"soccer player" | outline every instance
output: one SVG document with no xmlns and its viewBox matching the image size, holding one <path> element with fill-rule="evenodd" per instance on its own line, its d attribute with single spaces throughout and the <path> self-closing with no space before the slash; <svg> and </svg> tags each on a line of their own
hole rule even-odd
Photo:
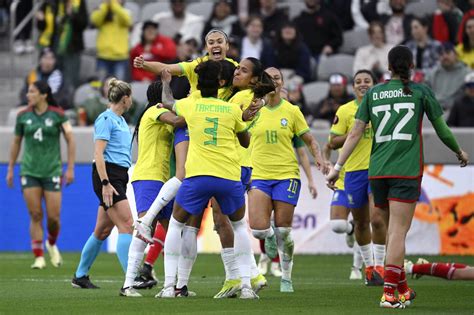
<svg viewBox="0 0 474 315">
<path fill-rule="evenodd" d="M 35 260 L 30 268 L 37 269 L 42 269 L 47 266 L 43 255 L 43 220 L 42 200 L 44 199 L 46 207 L 48 237 L 46 247 L 50 255 L 52 266 L 59 267 L 62 263 L 62 259 L 56 243 L 60 229 L 61 184 L 62 168 L 60 149 L 60 135 L 62 131 L 67 144 L 68 157 L 65 178 L 66 186 L 74 181 L 74 168 L 75 144 L 70 123 L 64 113 L 57 105 L 52 95 L 51 89 L 45 81 L 37 81 L 29 85 L 27 95 L 28 107 L 18 114 L 15 127 L 15 135 L 11 146 L 10 157 L 6 179 L 8 187 L 13 187 L 14 166 L 18 157 L 23 139 L 25 142 L 20 171 L 22 192 L 30 215 L 30 229 L 31 245 Z"/>
<path fill-rule="evenodd" d="M 238 107 L 217 99 L 218 89 L 222 82 L 220 78 L 221 65 L 214 61 L 207 61 L 199 65 L 196 69 L 198 76 L 198 88 L 201 92 L 202 97 L 195 100 L 190 99 L 176 104 L 176 113 L 185 118 L 188 125 L 190 140 L 188 156 L 186 163 L 186 177 L 177 194 L 165 244 L 165 282 L 163 290 L 159 293 L 157 297 L 170 298 L 175 297 L 175 291 L 174 287 L 176 279 L 178 260 L 181 244 L 181 234 L 184 224 L 191 214 L 199 214 L 203 209 L 211 197 L 215 198 L 231 221 L 234 234 L 234 254 L 237 260 L 241 281 L 241 299 L 254 299 L 259 298 L 252 289 L 250 282 L 251 248 L 244 217 L 245 211 L 244 191 L 240 180 L 241 174 L 235 142 L 237 136 L 244 147 L 249 145 L 249 135 L 242 120 L 242 110 Z"/>
<path fill-rule="evenodd" d="M 251 147 L 251 159 L 253 168 L 251 188 L 248 194 L 249 198 L 249 218 L 252 234 L 258 239 L 266 239 L 266 253 L 270 258 L 274 258 L 278 250 L 283 274 L 280 285 L 280 292 L 293 292 L 291 277 L 294 244 L 291 235 L 291 229 L 294 210 L 298 200 L 300 187 L 299 168 L 293 148 L 292 141 L 295 136 L 299 136 L 310 149 L 319 170 L 326 174 L 328 169 L 327 163 L 321 156 L 318 144 L 311 133 L 300 109 L 282 98 L 280 94 L 283 84 L 282 74 L 277 68 L 269 68 L 264 70 L 271 76 L 276 87 L 275 92 L 270 93 L 268 97 L 268 103 L 261 109 L 250 130 L 252 134 Z M 274 211 L 275 232 L 271 226 L 270 222 L 272 211 Z"/>
<path fill-rule="evenodd" d="M 333 229 L 350 233 L 353 229 L 365 266 L 365 282 L 367 286 L 383 285 L 383 277 L 385 250 L 385 238 L 386 230 L 383 210 L 373 207 L 373 200 L 369 185 L 368 171 L 373 132 L 369 125 L 365 130 L 363 136 L 344 166 L 344 192 L 354 220 L 354 226 L 344 220 L 332 220 Z M 356 72 L 353 78 L 353 86 L 356 99 L 338 108 L 330 133 L 330 138 L 329 142 L 332 148 L 337 149 L 343 145 L 347 135 L 354 125 L 357 109 L 368 89 L 372 87 L 376 81 L 375 76 L 368 70 L 363 69 Z M 336 192 L 338 197 L 343 198 L 340 192 Z"/>
<path fill-rule="evenodd" d="M 407 275 L 411 275 L 417 279 L 424 275 L 428 275 L 443 278 L 449 280 L 474 280 L 474 267 L 463 264 L 457 263 L 445 263 L 437 262 L 431 263 L 425 259 L 419 258 L 415 264 L 409 260 L 405 260 L 404 265 L 404 269 Z"/>
<path fill-rule="evenodd" d="M 102 243 L 110 234 L 114 226 L 118 228 L 117 255 L 123 271 L 126 273 L 129 248 L 132 238 L 132 225 L 133 221 L 130 206 L 127 198 L 126 191 L 128 180 L 128 169 L 131 165 L 131 155 L 132 135 L 124 118 L 123 114 L 131 108 L 132 104 L 131 86 L 125 82 L 114 78 L 109 81 L 109 89 L 108 93 L 109 107 L 96 120 L 94 126 L 94 139 L 95 143 L 94 160 L 92 167 L 92 182 L 94 191 L 99 201 L 98 214 L 94 231 L 87 241 L 83 248 L 79 264 L 72 280 L 72 286 L 76 288 L 91 289 L 99 288 L 90 281 L 88 273 L 100 250 Z"/>
<path fill-rule="evenodd" d="M 455 153 L 462 168 L 468 164 L 468 155 L 462 150 L 442 117 L 443 112 L 431 89 L 423 85 L 410 82 L 410 72 L 413 67 L 413 55 L 407 47 L 399 45 L 391 49 L 388 55 L 389 69 L 392 73 L 392 80 L 374 87 L 367 92 L 356 114 L 356 121 L 345 142 L 336 164 L 327 177 L 328 183 L 333 186 L 341 169 L 365 132 L 367 124 L 370 122 L 375 135 L 370 159 L 369 172 L 370 183 L 376 206 L 389 211 L 386 263 L 384 273 L 384 289 L 380 304 L 383 308 L 404 308 L 412 303 L 415 294 L 408 286 L 403 266 L 406 236 L 411 224 L 416 204 L 420 194 L 420 185 L 423 172 L 423 153 L 421 126 L 424 113 L 426 113 L 442 142 Z M 398 290 L 398 297 L 394 294 Z"/>
</svg>

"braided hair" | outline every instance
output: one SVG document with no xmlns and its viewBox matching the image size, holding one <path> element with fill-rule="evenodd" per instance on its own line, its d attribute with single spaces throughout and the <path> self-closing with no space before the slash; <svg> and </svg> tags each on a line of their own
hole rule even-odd
<svg viewBox="0 0 474 315">
<path fill-rule="evenodd" d="M 222 64 L 217 61 L 210 60 L 200 63 L 194 70 L 198 75 L 198 82 L 197 87 L 201 92 L 201 97 L 217 97 L 218 93 L 219 85 L 219 81 L 221 77 L 222 68 Z"/>
<path fill-rule="evenodd" d="M 410 71 L 413 66 L 413 55 L 409 48 L 403 45 L 399 45 L 394 47 L 389 51 L 388 56 L 389 67 L 394 75 L 398 75 L 404 86 L 403 91 L 407 95 L 413 93 L 409 87 L 410 79 Z"/>
<path fill-rule="evenodd" d="M 148 102 L 146 106 L 140 115 L 137 121 L 137 123 L 135 127 L 132 139 L 132 143 L 136 136 L 137 144 L 138 142 L 138 136 L 140 123 L 143 116 L 148 109 L 153 106 L 157 105 L 157 104 L 162 102 L 162 82 L 160 81 L 154 81 L 148 86 L 147 93 L 147 98 Z"/>
</svg>

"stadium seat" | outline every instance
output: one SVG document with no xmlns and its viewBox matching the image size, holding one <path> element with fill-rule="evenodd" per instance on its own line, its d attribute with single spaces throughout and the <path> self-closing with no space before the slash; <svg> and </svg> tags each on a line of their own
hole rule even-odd
<svg viewBox="0 0 474 315">
<path fill-rule="evenodd" d="M 331 127 L 331 123 L 327 120 L 323 119 L 316 119 L 312 121 L 311 126 L 312 128 L 317 129 L 322 129 L 327 130 Z"/>
<path fill-rule="evenodd" d="M 132 93 L 132 98 L 137 101 L 138 101 L 140 105 L 143 105 L 147 103 L 147 91 L 149 84 L 148 82 L 143 82 L 135 81 L 131 83 Z"/>
<path fill-rule="evenodd" d="M 188 4 L 187 9 L 190 12 L 194 14 L 202 16 L 206 21 L 211 15 L 214 4 L 213 2 L 208 1 L 204 1 L 202 2 L 197 2 Z"/>
<path fill-rule="evenodd" d="M 354 29 L 356 30 L 351 30 L 343 32 L 343 44 L 339 49 L 339 53 L 354 55 L 357 49 L 358 48 L 365 45 L 368 45 L 370 42 L 367 30 L 363 29 Z"/>
<path fill-rule="evenodd" d="M 80 82 L 85 82 L 91 78 L 92 77 L 97 77 L 96 68 L 96 57 L 91 56 L 83 54 L 81 56 L 81 66 L 80 70 L 79 75 Z"/>
<path fill-rule="evenodd" d="M 74 93 L 74 97 L 73 101 L 74 103 L 74 107 L 76 107 L 82 104 L 88 99 L 93 97 L 97 95 L 98 93 L 97 89 L 95 89 L 88 83 L 84 83 L 77 88 Z"/>
<path fill-rule="evenodd" d="M 431 0 L 419 0 L 415 2 L 410 2 L 406 4 L 405 13 L 408 14 L 412 14 L 419 17 L 424 17 L 424 16 L 433 14 L 437 8 L 437 1 Z"/>
<path fill-rule="evenodd" d="M 86 29 L 83 33 L 84 49 L 84 53 L 95 56 L 96 52 L 96 42 L 98 30 L 96 29 Z"/>
<path fill-rule="evenodd" d="M 305 3 L 303 1 L 299 2 L 297 1 L 293 1 L 291 2 L 281 2 L 277 4 L 278 9 L 279 8 L 287 8 L 290 20 L 292 20 L 298 16 L 306 7 Z"/>
<path fill-rule="evenodd" d="M 136 3 L 135 2 L 127 1 L 124 6 L 127 9 L 131 12 L 133 23 L 137 23 L 139 21 L 141 12 L 140 6 Z"/>
<path fill-rule="evenodd" d="M 154 2 L 152 3 L 148 3 L 143 6 L 141 12 L 140 21 L 144 22 L 144 21 L 152 19 L 154 15 L 161 12 L 170 11 L 170 3 L 168 2 Z"/>
<path fill-rule="evenodd" d="M 313 82 L 303 85 L 303 87 L 302 91 L 306 101 L 309 104 L 317 104 L 323 99 L 327 96 L 329 89 L 329 84 L 328 82 L 320 81 L 316 81 L 318 82 Z"/>
<path fill-rule="evenodd" d="M 10 109 L 8 113 L 7 121 L 6 122 L 6 126 L 15 126 L 16 122 L 16 118 L 19 111 L 24 109 L 27 107 L 25 106 L 21 106 L 19 107 L 15 107 Z"/>
<path fill-rule="evenodd" d="M 341 73 L 345 75 L 349 78 L 352 77 L 353 70 L 354 56 L 345 54 L 337 54 L 326 57 L 325 56 L 321 57 L 320 62 L 318 66 L 318 71 L 317 80 L 322 81 L 327 80 L 332 73 Z"/>
<path fill-rule="evenodd" d="M 102 2 L 102 0 L 87 0 L 86 3 L 87 9 L 90 14 L 93 10 L 97 9 Z"/>
</svg>

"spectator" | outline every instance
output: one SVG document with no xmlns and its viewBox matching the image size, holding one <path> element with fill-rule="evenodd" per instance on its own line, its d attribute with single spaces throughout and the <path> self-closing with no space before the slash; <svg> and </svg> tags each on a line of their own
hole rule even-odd
<svg viewBox="0 0 474 315">
<path fill-rule="evenodd" d="M 456 43 L 456 38 L 460 23 L 463 15 L 461 10 L 456 7 L 453 0 L 438 0 L 438 9 L 434 13 L 432 17 L 432 37 L 436 40 L 443 42 L 449 41 L 454 44 Z"/>
<path fill-rule="evenodd" d="M 344 104 L 348 102 L 354 98 L 354 96 L 350 95 L 347 90 L 347 86 L 348 80 L 344 75 L 340 74 L 332 74 L 329 79 L 330 87 L 329 91 L 328 96 L 319 103 L 315 109 L 313 114 L 314 118 L 320 119 L 324 119 L 331 123 L 333 122 L 335 115 L 339 106 Z"/>
<path fill-rule="evenodd" d="M 82 52 L 84 48 L 83 33 L 88 24 L 88 14 L 85 0 L 74 1 L 72 0 L 62 0 L 54 2 L 46 2 L 36 16 L 37 28 L 41 33 L 38 40 L 39 47 L 52 47 L 58 56 L 59 67 L 63 72 L 65 81 L 69 84 L 75 87 L 79 84 L 80 58 Z"/>
<path fill-rule="evenodd" d="M 28 103 L 26 96 L 29 85 L 37 81 L 44 81 L 50 86 L 53 96 L 60 107 L 64 109 L 68 109 L 72 107 L 70 96 L 71 90 L 64 80 L 63 73 L 57 67 L 57 61 L 56 56 L 52 49 L 48 48 L 43 48 L 41 52 L 40 51 L 39 63 L 36 69 L 32 70 L 26 77 L 25 84 L 20 93 L 20 97 L 21 105 L 24 105 Z"/>
<path fill-rule="evenodd" d="M 405 14 L 406 0 L 389 0 L 389 4 L 393 14 L 384 14 L 380 16 L 380 20 L 381 20 L 385 27 L 385 37 L 389 45 L 393 46 L 398 44 L 403 43 L 411 39 L 411 22 L 413 15 L 409 14 Z"/>
<path fill-rule="evenodd" d="M 99 8 L 93 11 L 91 15 L 91 21 L 95 27 L 99 29 L 97 40 L 97 70 L 102 78 L 109 76 L 113 76 L 120 80 L 125 80 L 129 65 L 129 29 L 132 25 L 132 18 L 130 12 L 123 7 L 124 0 L 104 0 Z"/>
<path fill-rule="evenodd" d="M 332 12 L 336 16 L 343 31 L 353 30 L 354 26 L 354 20 L 352 14 L 352 1 L 344 0 L 334 0 L 330 1 L 327 1 L 327 9 Z"/>
<path fill-rule="evenodd" d="M 303 40 L 309 48 L 314 58 L 318 61 L 321 54 L 328 55 L 337 52 L 337 49 L 342 45 L 342 30 L 336 17 L 328 10 L 324 8 L 321 0 L 305 0 L 306 7 L 306 11 L 302 12 L 294 21 L 298 29 L 303 36 Z"/>
<path fill-rule="evenodd" d="M 458 7 L 462 9 L 463 9 L 464 14 L 461 22 L 458 29 L 457 38 L 457 43 L 462 43 L 465 30 L 465 24 L 468 19 L 472 17 L 474 17 L 474 0 L 466 0 L 463 6 L 462 2 L 458 2 Z"/>
<path fill-rule="evenodd" d="M 28 53 L 32 53 L 35 49 L 35 48 L 31 39 L 32 24 L 31 20 L 25 24 L 25 25 L 20 31 L 16 37 L 14 42 L 13 49 L 14 53 L 19 54 Z M 30 12 L 33 8 L 33 0 L 23 0 L 18 2 L 18 6 L 16 12 L 16 23 L 15 27 L 17 27 L 25 18 Z"/>
<path fill-rule="evenodd" d="M 447 122 L 449 126 L 456 127 L 474 127 L 474 72 L 471 72 L 466 75 L 464 82 L 464 94 L 460 99 L 456 100 L 450 112 Z"/>
<path fill-rule="evenodd" d="M 353 73 L 355 73 L 361 69 L 370 69 L 378 79 L 385 73 L 388 72 L 388 61 L 387 56 L 391 46 L 387 44 L 386 45 L 384 27 L 382 22 L 374 21 L 369 24 L 368 32 L 370 41 L 370 45 L 363 46 L 357 49 L 355 56 L 353 68 Z"/>
<path fill-rule="evenodd" d="M 271 44 L 269 40 L 263 36 L 263 22 L 261 17 L 253 15 L 255 16 L 250 16 L 246 24 L 246 34 L 243 38 L 240 45 L 241 47 L 241 51 L 240 56 L 242 60 L 249 57 L 253 57 L 259 59 L 261 58 L 262 51 L 267 49 L 271 49 Z"/>
<path fill-rule="evenodd" d="M 146 61 L 151 61 L 170 62 L 176 59 L 176 45 L 171 38 L 159 34 L 158 29 L 158 24 L 151 21 L 147 21 L 143 23 L 142 30 L 141 41 L 130 51 L 130 64 L 132 64 L 135 57 L 142 55 Z M 131 71 L 132 80 L 137 81 L 156 81 L 156 75 L 150 72 L 132 66 Z"/>
<path fill-rule="evenodd" d="M 369 26 L 369 22 L 370 16 L 364 12 L 364 8 L 368 8 L 368 4 L 372 2 L 373 1 L 367 0 L 351 0 L 351 11 L 352 17 L 354 24 L 354 29 L 367 29 Z M 376 9 L 374 5 L 372 8 L 373 12 L 372 16 L 376 17 Z"/>
<path fill-rule="evenodd" d="M 453 45 L 449 41 L 442 44 L 439 64 L 428 73 L 426 77 L 426 82 L 433 90 L 437 98 L 444 109 L 450 109 L 455 101 L 462 93 L 462 89 L 465 76 L 469 73 L 469 68 L 459 60 Z"/>
<path fill-rule="evenodd" d="M 303 78 L 305 82 L 311 81 L 311 66 L 309 68 L 311 56 L 310 52 L 306 45 L 301 40 L 295 25 L 289 22 L 282 26 L 271 49 L 264 50 L 262 51 L 261 60 L 265 68 L 271 67 L 275 67 L 279 69 L 290 69 Z"/>
<path fill-rule="evenodd" d="M 413 39 L 407 42 L 407 47 L 411 50 L 415 60 L 414 59 L 415 70 L 425 74 L 438 63 L 441 48 L 441 44 L 439 41 L 431 39 L 428 33 L 428 21 L 422 18 L 414 17 L 411 23 L 411 34 Z"/>
<path fill-rule="evenodd" d="M 153 17 L 153 21 L 159 24 L 163 35 L 173 38 L 178 43 L 180 39 L 187 40 L 193 37 L 201 46 L 201 36 L 204 25 L 204 21 L 203 17 L 191 13 L 186 10 L 186 0 L 170 0 L 171 11 L 157 13 Z"/>
<path fill-rule="evenodd" d="M 258 13 L 263 17 L 264 34 L 265 36 L 273 39 L 276 38 L 278 32 L 284 23 L 289 21 L 288 13 L 284 9 L 278 8 L 277 9 L 276 0 L 260 0 L 260 10 Z"/>
<path fill-rule="evenodd" d="M 213 10 L 211 16 L 205 25 L 202 33 L 201 40 L 203 41 L 206 34 L 212 29 L 219 29 L 225 32 L 228 36 L 241 38 L 244 36 L 244 32 L 240 26 L 240 22 L 237 16 L 232 14 L 231 4 L 230 0 L 218 0 L 214 5 Z"/>
<path fill-rule="evenodd" d="M 284 82 L 284 89 L 282 89 L 282 92 L 286 92 L 286 95 L 282 96 L 283 98 L 287 99 L 290 103 L 299 107 L 309 125 L 313 119 L 313 117 L 310 108 L 308 107 L 302 91 L 303 85 L 303 80 L 299 75 L 295 75 L 288 77 Z"/>
<path fill-rule="evenodd" d="M 465 21 L 462 42 L 456 46 L 456 51 L 459 57 L 459 59 L 469 66 L 472 69 L 474 69 L 474 15 Z"/>
</svg>

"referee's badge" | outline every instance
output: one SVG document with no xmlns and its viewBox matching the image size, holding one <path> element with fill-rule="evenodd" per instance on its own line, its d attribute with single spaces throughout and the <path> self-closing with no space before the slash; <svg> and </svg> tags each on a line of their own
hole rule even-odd
<svg viewBox="0 0 474 315">
<path fill-rule="evenodd" d="M 281 126 L 283 127 L 287 127 L 288 125 L 288 120 L 286 118 L 282 118 L 281 121 Z"/>
</svg>

